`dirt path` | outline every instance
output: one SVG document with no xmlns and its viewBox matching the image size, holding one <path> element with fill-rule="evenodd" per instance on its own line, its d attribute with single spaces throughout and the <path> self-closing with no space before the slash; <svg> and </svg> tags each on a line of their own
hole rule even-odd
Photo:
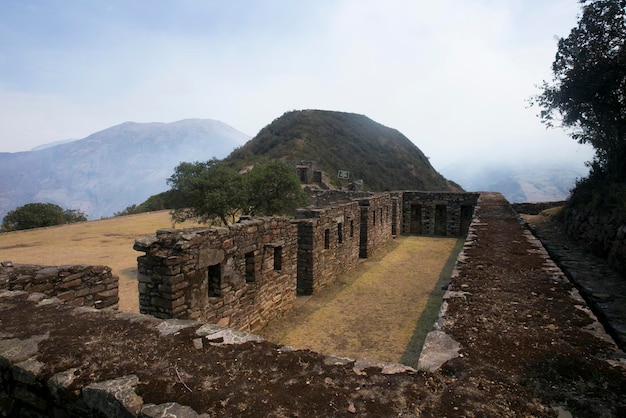
<svg viewBox="0 0 626 418">
<path fill-rule="evenodd" d="M 355 270 L 347 273 L 332 286 L 310 297 L 300 297 L 296 308 L 284 317 L 271 324 L 259 333 L 270 341 L 323 353 L 416 365 L 425 334 L 430 330 L 437 315 L 443 293 L 442 286 L 449 277 L 463 240 L 448 238 L 401 236 L 375 256 L 362 262 Z"/>
</svg>

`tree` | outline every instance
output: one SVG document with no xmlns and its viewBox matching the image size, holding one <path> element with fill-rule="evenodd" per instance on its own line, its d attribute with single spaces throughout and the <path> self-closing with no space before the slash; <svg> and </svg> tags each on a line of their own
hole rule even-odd
<svg viewBox="0 0 626 418">
<path fill-rule="evenodd" d="M 216 158 L 205 162 L 182 163 L 175 169 L 175 173 L 168 179 L 176 206 L 171 218 L 178 223 L 188 219 L 195 219 L 205 222 L 218 218 L 224 225 L 234 222 L 240 214 L 262 215 L 274 215 L 289 214 L 295 209 L 307 203 L 309 197 L 301 190 L 299 180 L 295 173 L 288 165 L 278 162 L 269 162 L 255 166 L 249 173 L 240 174 Z"/>
<path fill-rule="evenodd" d="M 249 195 L 248 199 L 249 213 L 253 215 L 283 215 L 290 214 L 297 208 L 307 204 L 308 196 L 302 191 L 298 177 L 291 167 L 284 163 L 276 161 L 271 161 L 255 166 L 246 176 L 247 187 Z"/>
<path fill-rule="evenodd" d="M 65 210 L 56 204 L 48 203 L 30 203 L 8 212 L 3 219 L 1 229 L 4 232 L 42 227 L 71 223 L 86 221 L 87 219 L 84 213 L 78 210 L 70 209 Z"/>
<path fill-rule="evenodd" d="M 581 0 L 582 14 L 578 21 L 578 26 L 572 29 L 568 37 L 559 39 L 557 53 L 552 65 L 553 81 L 549 83 L 544 81 L 542 88 L 543 92 L 532 99 L 530 103 L 542 107 L 540 114 L 542 121 L 550 127 L 559 122 L 562 127 L 571 129 L 571 137 L 582 144 L 588 143 L 593 146 L 596 154 L 591 166 L 593 171 L 597 171 L 614 179 L 623 179 L 626 174 L 626 0 Z"/>
<path fill-rule="evenodd" d="M 172 219 L 178 223 L 188 219 L 197 219 L 203 222 L 208 222 L 217 217 L 225 225 L 236 220 L 245 204 L 246 191 L 241 175 L 215 158 L 209 161 L 192 163 L 184 162 L 176 166 L 174 174 L 167 180 L 174 196 L 175 208 L 172 212 Z"/>
</svg>

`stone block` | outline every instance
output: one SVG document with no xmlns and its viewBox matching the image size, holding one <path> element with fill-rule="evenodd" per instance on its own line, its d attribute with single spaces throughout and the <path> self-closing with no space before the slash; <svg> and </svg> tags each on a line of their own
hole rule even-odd
<svg viewBox="0 0 626 418">
<path fill-rule="evenodd" d="M 135 392 L 135 388 L 140 381 L 135 375 L 131 375 L 107 381 L 90 384 L 82 389 L 83 397 L 87 405 L 105 416 L 116 417 L 134 417 L 138 416 L 143 405 L 143 400 Z"/>
<path fill-rule="evenodd" d="M 221 263 L 224 259 L 224 250 L 218 249 L 209 249 L 200 251 L 198 261 L 198 268 L 201 269 L 207 268 L 212 265 L 216 265 Z"/>
<path fill-rule="evenodd" d="M 60 289 L 69 289 L 80 286 L 83 284 L 83 280 L 79 277 L 71 276 L 72 277 L 76 277 L 71 280 L 66 280 L 64 279 L 62 283 L 58 285 L 59 290 Z"/>
<path fill-rule="evenodd" d="M 118 294 L 118 290 L 116 287 L 115 289 L 105 290 L 101 292 L 98 292 L 96 295 L 97 298 L 102 299 L 113 297 L 116 297 L 117 299 Z"/>
<path fill-rule="evenodd" d="M 65 302 L 67 302 L 73 299 L 75 295 L 75 292 L 71 290 L 63 292 L 57 294 L 56 297 L 62 301 Z"/>
<path fill-rule="evenodd" d="M 26 387 L 24 387 L 21 385 L 17 385 L 13 390 L 13 396 L 15 399 L 25 403 L 29 405 L 35 409 L 42 412 L 46 410 L 47 402 L 43 399 L 39 397 L 34 393 Z M 33 416 L 37 416 L 34 413 Z"/>
<path fill-rule="evenodd" d="M 46 293 L 53 289 L 54 287 L 53 283 L 47 282 L 48 283 L 43 283 L 35 285 L 29 288 L 29 292 L 33 293 L 36 292 Z"/>
</svg>

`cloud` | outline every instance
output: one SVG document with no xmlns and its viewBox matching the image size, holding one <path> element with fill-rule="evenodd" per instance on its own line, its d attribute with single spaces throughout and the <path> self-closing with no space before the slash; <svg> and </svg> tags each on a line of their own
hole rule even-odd
<svg viewBox="0 0 626 418">
<path fill-rule="evenodd" d="M 546 131 L 525 101 L 537 91 L 533 86 L 550 77 L 550 65 L 556 50 L 555 35 L 565 35 L 574 24 L 579 5 L 569 0 L 540 1 L 502 0 L 387 1 L 360 0 L 301 2 L 278 1 L 248 2 L 208 2 L 191 0 L 170 5 L 114 1 L 80 6 L 71 10 L 41 10 L 36 21 L 25 11 L 12 27 L 14 39 L 18 39 L 20 24 L 29 29 L 47 13 L 56 13 L 65 29 L 47 42 L 44 36 L 30 35 L 27 43 L 10 48 L 9 56 L 19 65 L 1 64 L 13 71 L 0 92 L 0 103 L 11 106 L 9 112 L 0 115 L 0 138 L 18 138 L 19 145 L 0 143 L 2 151 L 24 149 L 25 144 L 82 136 L 124 121 L 171 121 L 192 117 L 218 119 L 252 135 L 287 110 L 317 108 L 360 113 L 404 133 L 428 155 L 435 166 L 467 158 L 517 158 L 556 146 L 558 154 L 578 155 L 579 146 L 561 131 Z"/>
</svg>

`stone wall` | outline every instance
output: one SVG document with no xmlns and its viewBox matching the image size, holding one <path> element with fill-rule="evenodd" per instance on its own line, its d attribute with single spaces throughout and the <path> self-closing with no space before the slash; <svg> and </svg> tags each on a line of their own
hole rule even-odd
<svg viewBox="0 0 626 418">
<path fill-rule="evenodd" d="M 402 195 L 402 234 L 408 234 L 450 236 L 461 236 L 465 235 L 471 222 L 474 208 L 480 193 L 421 192 L 414 192 L 404 191 Z"/>
<path fill-rule="evenodd" d="M 362 258 L 367 258 L 379 249 L 383 245 L 393 239 L 392 230 L 393 219 L 392 218 L 392 201 L 390 193 L 382 193 L 370 197 L 358 199 L 361 212 L 360 247 L 359 256 Z"/>
<path fill-rule="evenodd" d="M 317 208 L 321 208 L 340 203 L 348 202 L 356 199 L 374 196 L 375 194 L 371 192 L 357 191 L 333 190 L 324 190 L 309 188 L 305 188 L 305 190 L 310 199 L 310 206 Z"/>
<path fill-rule="evenodd" d="M 137 240 L 134 248 L 146 254 L 138 258 L 140 312 L 162 318 L 196 319 L 242 330 L 259 330 L 270 320 L 291 308 L 296 300 L 297 227 L 289 218 L 259 218 L 250 220 L 244 220 L 227 228 L 169 230 L 157 231 L 156 236 Z"/>
<path fill-rule="evenodd" d="M 347 203 L 334 205 L 323 209 L 302 209 L 297 211 L 296 216 L 298 228 L 298 263 L 297 286 L 298 294 L 311 294 L 335 280 L 340 274 L 353 267 L 357 262 L 359 258 L 361 219 L 361 210 L 358 202 L 354 201 Z"/>
<path fill-rule="evenodd" d="M 420 224 L 422 233 L 455 236 L 464 235 L 470 222 L 478 194 L 409 192 L 377 193 L 332 192 L 319 192 L 315 205 L 297 211 L 294 219 L 280 218 L 246 219 L 227 228 L 157 231 L 156 235 L 135 241 L 135 249 L 147 254 L 138 258 L 140 312 L 162 318 L 194 319 L 248 331 L 258 330 L 272 319 L 293 306 L 296 294 L 310 295 L 331 283 L 357 263 L 359 258 L 368 258 L 400 233 L 411 218 L 406 216 L 406 210 L 412 211 L 417 201 L 420 206 Z M 438 233 L 437 222 L 442 213 L 444 214 L 443 231 Z M 276 253 L 280 254 L 280 269 L 274 262 Z"/>
<path fill-rule="evenodd" d="M 582 242 L 597 256 L 607 259 L 610 267 L 616 270 L 624 277 L 626 277 L 626 225 L 623 218 L 619 219 L 608 214 L 600 214 L 578 210 L 571 210 L 566 216 L 566 230 L 569 235 Z"/>
<path fill-rule="evenodd" d="M 118 277 L 112 274 L 110 267 L 104 266 L 71 265 L 61 266 L 46 266 L 15 264 L 9 261 L 0 262 L 0 290 L 19 291 L 25 291 L 29 293 L 41 293 L 49 297 L 56 297 L 62 301 L 77 306 L 93 307 L 97 309 L 111 308 L 116 310 L 118 306 Z"/>
</svg>

